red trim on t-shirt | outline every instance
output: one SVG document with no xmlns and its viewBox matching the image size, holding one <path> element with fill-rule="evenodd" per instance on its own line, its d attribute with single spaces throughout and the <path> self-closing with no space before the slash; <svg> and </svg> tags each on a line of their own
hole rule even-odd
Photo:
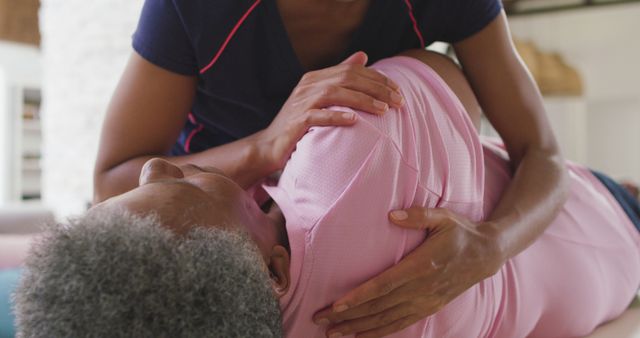
<svg viewBox="0 0 640 338">
<path fill-rule="evenodd" d="M 239 20 L 231 31 L 228 35 L 224 42 L 212 60 L 207 66 L 200 70 L 200 74 L 204 73 L 213 66 L 221 55 L 225 48 L 242 24 L 250 14 L 261 1 L 262 0 L 256 0 L 254 3 Z"/>
<path fill-rule="evenodd" d="M 197 122 L 195 118 L 195 117 L 191 111 L 188 115 L 188 120 L 193 124 L 197 124 Z"/>
<path fill-rule="evenodd" d="M 413 13 L 413 9 L 410 1 L 408 0 L 404 0 L 405 3 L 408 8 L 408 13 L 412 22 L 414 31 L 416 34 L 420 42 L 421 46 L 421 48 L 425 49 L 425 44 L 424 39 L 419 29 L 418 28 L 417 21 Z"/>
<path fill-rule="evenodd" d="M 193 130 L 191 131 L 186 140 L 184 144 L 184 149 L 187 153 L 191 153 L 190 145 L 193 138 L 193 137 L 204 129 L 204 125 L 202 123 L 198 123 L 195 117 L 192 113 L 189 113 L 188 116 L 189 121 L 194 124 L 197 124 L 197 127 Z"/>
</svg>

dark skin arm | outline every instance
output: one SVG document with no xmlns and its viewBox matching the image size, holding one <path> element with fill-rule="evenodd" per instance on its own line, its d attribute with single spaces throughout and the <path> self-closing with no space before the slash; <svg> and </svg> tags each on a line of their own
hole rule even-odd
<svg viewBox="0 0 640 338">
<path fill-rule="evenodd" d="M 544 109 L 540 92 L 513 45 L 504 13 L 481 34 L 461 42 L 454 46 L 467 77 L 488 119 L 498 132 L 503 140 L 510 157 L 510 162 L 514 172 L 513 179 L 489 218 L 488 231 L 495 232 L 499 251 L 504 258 L 511 258 L 530 246 L 544 231 L 560 210 L 568 196 L 568 180 L 563 158 Z M 487 61 L 477 63 L 476 59 Z"/>
<path fill-rule="evenodd" d="M 196 78 L 177 74 L 164 70 L 150 63 L 134 53 L 115 92 L 107 113 L 102 132 L 99 155 L 96 162 L 94 178 L 94 201 L 98 202 L 127 191 L 138 185 L 138 175 L 143 164 L 149 159 L 165 153 L 177 138 L 184 124 L 196 90 Z M 219 158 L 220 166 L 231 172 L 235 172 L 234 163 L 245 162 L 252 156 L 252 149 L 242 142 L 237 142 L 222 149 L 218 149 L 210 156 Z M 207 165 L 205 155 L 180 157 L 171 159 L 181 164 L 192 163 L 199 165 Z"/>
<path fill-rule="evenodd" d="M 564 161 L 546 116 L 539 90 L 513 47 L 504 12 L 482 31 L 454 46 L 466 76 L 485 114 L 503 139 L 510 157 L 513 170 L 513 178 L 495 209 L 486 221 L 477 224 L 448 210 L 415 207 L 390 214 L 390 220 L 401 227 L 429 230 L 429 238 L 398 264 L 353 290 L 326 309 L 317 313 L 313 320 L 320 324 L 329 324 L 326 336 L 355 334 L 359 337 L 380 337 L 399 331 L 436 312 L 472 286 L 496 273 L 509 258 L 513 257 L 531 245 L 544 231 L 567 199 L 567 181 Z"/>
<path fill-rule="evenodd" d="M 103 129 L 94 177 L 94 202 L 99 202 L 137 187 L 139 174 L 144 162 L 155 157 L 163 157 L 178 165 L 193 164 L 200 166 L 214 166 L 222 170 L 244 188 L 248 188 L 263 178 L 283 168 L 297 142 L 311 126 L 348 126 L 358 122 L 355 115 L 321 109 L 328 106 L 338 105 L 378 114 L 386 112 L 389 106 L 398 106 L 403 103 L 398 100 L 397 85 L 378 72 L 365 68 L 367 57 L 364 53 L 356 53 L 338 65 L 305 74 L 268 128 L 240 140 L 195 154 L 175 157 L 164 156 L 176 140 L 185 122 L 195 94 L 197 78 L 172 73 L 152 64 L 134 52 L 109 106 Z"/>
</svg>

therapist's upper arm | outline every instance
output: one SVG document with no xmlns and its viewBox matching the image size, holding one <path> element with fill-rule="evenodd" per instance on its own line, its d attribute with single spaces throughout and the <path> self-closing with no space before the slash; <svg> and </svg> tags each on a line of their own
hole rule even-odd
<svg viewBox="0 0 640 338">
<path fill-rule="evenodd" d="M 164 155 L 175 142 L 184 124 L 191 107 L 196 89 L 197 80 L 196 76 L 186 76 L 171 72 L 153 64 L 133 52 L 109 105 L 103 125 L 98 155 L 96 163 L 96 180 L 100 181 L 100 174 L 109 170 L 130 159 L 146 155 Z"/>
<path fill-rule="evenodd" d="M 540 92 L 532 77 L 521 59 L 517 53 L 513 44 L 504 12 L 502 12 L 486 27 L 472 36 L 455 44 L 454 48 L 466 75 L 483 109 L 484 113 L 503 139 L 512 160 L 512 165 L 519 162 L 521 158 L 528 148 L 534 147 L 545 151 L 558 152 L 558 147 L 544 109 Z"/>
</svg>

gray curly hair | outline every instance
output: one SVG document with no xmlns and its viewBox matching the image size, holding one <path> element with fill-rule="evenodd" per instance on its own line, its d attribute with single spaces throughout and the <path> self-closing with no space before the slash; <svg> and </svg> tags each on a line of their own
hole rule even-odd
<svg viewBox="0 0 640 338">
<path fill-rule="evenodd" d="M 195 228 L 182 237 L 159 225 L 156 216 L 138 217 L 123 211 L 111 210 L 100 212 L 92 211 L 63 225 L 50 226 L 34 246 L 26 262 L 23 277 L 14 295 L 18 337 L 282 337 L 279 305 L 271 288 L 270 279 L 255 245 L 246 234 L 218 228 Z"/>
</svg>

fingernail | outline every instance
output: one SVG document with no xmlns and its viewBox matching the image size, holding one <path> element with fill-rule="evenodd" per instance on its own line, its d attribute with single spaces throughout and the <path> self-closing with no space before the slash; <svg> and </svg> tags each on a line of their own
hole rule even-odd
<svg viewBox="0 0 640 338">
<path fill-rule="evenodd" d="M 328 318 L 320 318 L 314 319 L 314 323 L 321 326 L 325 326 L 330 324 L 330 320 L 329 322 Z"/>
<path fill-rule="evenodd" d="M 342 337 L 342 334 L 338 332 L 336 332 L 331 334 L 330 333 L 329 338 L 337 338 Z"/>
<path fill-rule="evenodd" d="M 391 96 L 390 94 L 391 101 L 395 104 L 399 106 L 402 106 L 404 103 L 404 99 L 402 96 L 395 92 L 392 92 Z"/>
<path fill-rule="evenodd" d="M 354 120 L 356 116 L 355 113 L 351 112 L 346 112 L 342 114 L 342 117 L 347 120 Z"/>
<path fill-rule="evenodd" d="M 398 210 L 391 212 L 392 219 L 393 218 L 397 220 L 404 220 L 408 218 L 408 213 L 405 211 L 401 210 Z"/>
<path fill-rule="evenodd" d="M 400 88 L 398 84 L 391 80 L 388 80 L 388 84 L 394 89 L 396 90 Z"/>
<path fill-rule="evenodd" d="M 374 107 L 380 110 L 386 111 L 388 109 L 388 105 L 387 104 L 383 102 L 378 100 L 374 100 Z"/>
<path fill-rule="evenodd" d="M 348 306 L 344 304 L 340 304 L 340 305 L 335 306 L 333 310 L 335 311 L 333 312 L 342 312 L 347 310 L 348 308 Z"/>
</svg>

